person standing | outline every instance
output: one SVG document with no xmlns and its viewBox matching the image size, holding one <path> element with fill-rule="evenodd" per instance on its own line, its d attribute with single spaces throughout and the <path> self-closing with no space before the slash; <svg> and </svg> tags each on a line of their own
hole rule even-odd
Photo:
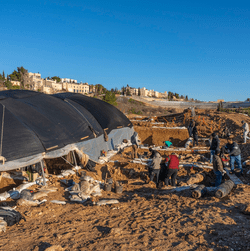
<svg viewBox="0 0 250 251">
<path fill-rule="evenodd" d="M 236 165 L 237 163 L 239 169 L 241 170 L 240 174 L 242 174 L 241 156 L 241 151 L 237 143 L 233 141 L 233 135 L 230 135 L 228 139 L 228 143 L 226 144 L 225 149 L 230 157 L 230 165 L 231 169 L 230 174 L 233 174 L 234 172 L 234 164 L 236 161 Z"/>
<path fill-rule="evenodd" d="M 179 168 L 179 160 L 175 153 L 174 152 L 166 158 L 165 166 L 166 165 L 168 166 L 165 179 L 165 185 L 170 185 L 170 181 L 169 179 L 171 176 L 171 184 L 172 186 L 176 186 L 176 179 Z"/>
<path fill-rule="evenodd" d="M 193 121 L 191 120 L 189 125 L 188 128 L 189 137 L 192 137 L 193 125 Z"/>
<path fill-rule="evenodd" d="M 141 143 L 137 132 L 134 132 L 134 133 L 131 138 L 132 148 L 132 159 L 138 158 L 138 148 L 140 144 Z"/>
<path fill-rule="evenodd" d="M 214 157 L 216 149 L 218 152 L 220 149 L 220 141 L 218 136 L 215 132 L 211 134 L 212 138 L 212 139 L 210 147 L 210 164 L 214 163 L 213 162 L 213 157 Z"/>
<path fill-rule="evenodd" d="M 197 144 L 198 147 L 198 133 L 195 121 L 193 124 L 192 136 L 193 134 L 193 146 L 195 146 Z"/>
<path fill-rule="evenodd" d="M 225 171 L 224 172 L 223 166 L 222 159 L 221 161 L 220 154 L 220 150 L 215 150 L 215 152 L 213 160 L 213 171 L 216 176 L 215 184 L 215 188 L 216 187 L 220 185 L 222 181 L 222 177 Z"/>
<path fill-rule="evenodd" d="M 244 143 L 245 145 L 247 138 L 249 141 L 250 138 L 247 136 L 249 132 L 249 127 L 248 123 L 244 122 L 246 121 L 241 121 L 241 122 L 243 126 L 242 125 L 243 129 L 243 135 Z"/>
<path fill-rule="evenodd" d="M 156 176 L 156 186 L 158 187 L 159 182 L 160 166 L 162 159 L 162 158 L 159 152 L 157 151 L 155 151 L 151 148 L 149 148 L 149 150 L 152 154 L 151 153 L 152 158 L 152 162 L 149 167 L 149 175 L 150 181 L 153 181 L 155 176 Z"/>
</svg>

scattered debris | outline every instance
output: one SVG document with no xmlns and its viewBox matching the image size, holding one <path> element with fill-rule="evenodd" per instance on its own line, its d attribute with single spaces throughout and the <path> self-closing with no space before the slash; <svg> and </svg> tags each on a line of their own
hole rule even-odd
<svg viewBox="0 0 250 251">
<path fill-rule="evenodd" d="M 119 202 L 119 201 L 115 199 L 112 199 L 108 200 L 101 200 L 96 203 L 93 203 L 99 206 L 104 205 L 114 204 L 118 204 Z"/>
</svg>

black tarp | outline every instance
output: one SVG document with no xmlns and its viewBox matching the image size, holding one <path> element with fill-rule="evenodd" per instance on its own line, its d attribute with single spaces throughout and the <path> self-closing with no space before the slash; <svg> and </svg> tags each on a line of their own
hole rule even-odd
<svg viewBox="0 0 250 251">
<path fill-rule="evenodd" d="M 119 110 L 106 103 L 96 99 L 86 97 L 75 93 L 77 99 L 73 99 L 74 95 L 68 95 L 73 98 L 63 99 L 58 95 L 48 95 L 36 92 L 23 90 L 10 90 L 0 92 L 0 128 L 2 124 L 3 106 L 5 106 L 4 125 L 3 130 L 2 155 L 9 161 L 61 148 L 69 144 L 75 143 L 95 138 L 103 134 L 103 130 L 106 126 L 110 128 L 108 133 L 114 128 L 120 126 L 127 127 L 130 122 Z M 99 113 L 103 113 L 99 120 L 96 117 Z M 94 107 L 99 112 L 89 108 Z M 108 114 L 106 120 L 104 114 Z M 85 102 L 81 102 L 81 96 L 83 101 Z"/>
<path fill-rule="evenodd" d="M 65 100 L 63 99 L 71 100 L 77 103 L 82 106 L 90 112 L 95 118 L 99 123 L 104 130 L 105 128 L 108 134 L 111 130 L 123 127 L 132 127 L 132 125 L 130 121 L 123 113 L 113 106 L 101 100 L 94 98 L 93 98 L 79 94 L 71 93 L 59 93 L 52 96 Z"/>
</svg>

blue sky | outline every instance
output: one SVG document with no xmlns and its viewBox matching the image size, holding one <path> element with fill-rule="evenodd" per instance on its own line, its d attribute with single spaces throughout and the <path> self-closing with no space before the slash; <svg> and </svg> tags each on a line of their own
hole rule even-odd
<svg viewBox="0 0 250 251">
<path fill-rule="evenodd" d="M 22 66 L 32 72 L 40 72 L 43 78 L 55 76 L 71 78 L 91 84 L 101 84 L 109 89 L 129 85 L 133 87 L 144 87 L 162 92 L 171 91 L 205 101 L 221 99 L 229 100 L 244 100 L 250 97 L 249 85 L 250 73 L 250 1 L 208 1 L 128 0 L 59 1 L 55 0 L 47 1 L 8 0 L 0 2 L 1 13 L 0 18 L 0 73 L 3 69 L 9 75 L 15 68 Z"/>
</svg>

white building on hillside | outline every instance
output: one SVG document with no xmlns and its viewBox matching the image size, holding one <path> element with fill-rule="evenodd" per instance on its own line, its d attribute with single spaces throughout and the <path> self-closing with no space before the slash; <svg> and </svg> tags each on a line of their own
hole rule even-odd
<svg viewBox="0 0 250 251">
<path fill-rule="evenodd" d="M 9 82 L 11 82 L 13 86 L 21 86 L 21 82 L 20 81 L 16 81 L 12 80 Z"/>
<path fill-rule="evenodd" d="M 63 84 L 63 87 L 66 91 L 75 93 L 88 94 L 89 92 L 89 87 L 88 83 L 66 83 L 66 85 Z"/>
<path fill-rule="evenodd" d="M 64 82 L 67 83 L 77 83 L 77 80 L 66 78 L 61 78 L 61 80 L 64 84 Z"/>
<path fill-rule="evenodd" d="M 39 73 L 34 73 L 30 72 L 28 73 L 29 77 L 29 81 L 28 82 L 30 91 L 31 90 L 38 91 L 42 90 L 43 85 L 43 81 L 45 81 L 41 78 L 41 74 Z"/>
</svg>

